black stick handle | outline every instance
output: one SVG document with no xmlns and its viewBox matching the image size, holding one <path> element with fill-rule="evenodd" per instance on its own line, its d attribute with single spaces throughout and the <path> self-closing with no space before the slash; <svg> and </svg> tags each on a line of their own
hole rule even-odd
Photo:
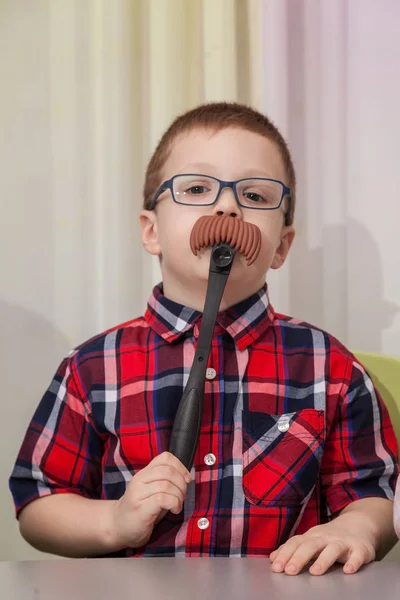
<svg viewBox="0 0 400 600">
<path fill-rule="evenodd" d="M 203 410 L 205 378 L 208 358 L 210 352 L 212 337 L 221 300 L 232 265 L 235 253 L 231 247 L 225 244 L 220 244 L 213 249 L 211 256 L 208 284 L 202 322 L 196 351 L 189 377 L 179 404 L 172 431 L 169 451 L 177 457 L 186 467 L 190 471 L 192 466 L 199 439 Z"/>
</svg>

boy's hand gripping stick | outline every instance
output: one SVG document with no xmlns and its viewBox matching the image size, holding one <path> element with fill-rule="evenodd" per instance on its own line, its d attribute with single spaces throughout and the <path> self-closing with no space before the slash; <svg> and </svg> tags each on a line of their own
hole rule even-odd
<svg viewBox="0 0 400 600">
<path fill-rule="evenodd" d="M 261 248 L 261 233 L 258 227 L 235 217 L 227 216 L 203 216 L 195 224 L 192 231 L 190 241 L 192 252 L 196 255 L 201 248 L 212 246 L 208 283 L 202 321 L 196 351 L 189 378 L 180 401 L 173 426 L 169 450 L 173 454 L 190 470 L 192 466 L 198 442 L 203 411 L 205 378 L 212 337 L 221 300 L 232 265 L 236 251 L 242 253 L 247 260 L 248 265 L 252 264 L 257 258 Z"/>
</svg>

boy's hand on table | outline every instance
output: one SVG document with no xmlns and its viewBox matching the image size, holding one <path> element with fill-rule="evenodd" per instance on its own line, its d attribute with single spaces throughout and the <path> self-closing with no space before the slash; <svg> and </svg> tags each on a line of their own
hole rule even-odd
<svg viewBox="0 0 400 600">
<path fill-rule="evenodd" d="M 309 570 L 312 575 L 322 575 L 336 562 L 344 564 L 343 571 L 347 574 L 355 573 L 362 565 L 381 558 L 393 547 L 397 540 L 393 525 L 393 502 L 389 499 L 378 497 L 370 497 L 351 502 L 336 515 L 330 522 L 313 527 L 305 534 L 292 537 L 284 544 L 270 554 L 273 571 L 296 575 L 311 561 L 316 559 Z"/>
<path fill-rule="evenodd" d="M 112 506 L 113 513 L 112 517 L 114 533 L 116 540 L 116 545 L 122 547 L 139 547 L 145 544 L 150 537 L 154 527 L 169 510 L 176 515 L 181 512 L 186 495 L 187 486 L 191 479 L 191 475 L 180 461 L 169 452 L 164 452 L 151 461 L 148 465 L 136 474 L 129 483 L 124 495 Z"/>
<path fill-rule="evenodd" d="M 302 535 L 294 536 L 276 550 L 270 554 L 273 572 L 284 572 L 290 575 L 297 575 L 311 560 L 316 559 L 308 571 L 313 575 L 322 575 L 336 562 L 344 564 L 343 571 L 347 574 L 355 573 L 361 566 L 374 560 L 375 556 L 374 538 L 367 530 L 356 533 L 340 522 L 340 517 L 328 523 L 311 528 L 308 532 Z"/>
</svg>

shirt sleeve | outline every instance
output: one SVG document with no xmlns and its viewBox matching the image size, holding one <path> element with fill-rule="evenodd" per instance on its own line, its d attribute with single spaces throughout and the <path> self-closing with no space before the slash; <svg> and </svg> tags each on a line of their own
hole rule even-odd
<svg viewBox="0 0 400 600">
<path fill-rule="evenodd" d="M 398 472 L 397 456 L 398 452 L 395 434 L 386 408 L 366 371 L 355 359 L 349 359 L 345 381 L 339 396 L 339 400 L 336 411 L 329 428 L 321 468 L 321 482 L 329 514 L 335 514 L 353 501 L 369 497 L 378 497 L 393 500 Z"/>
<path fill-rule="evenodd" d="M 17 516 L 27 504 L 39 497 L 57 493 L 74 493 L 89 498 L 99 498 L 101 493 L 101 472 L 102 440 L 95 430 L 92 420 L 90 405 L 79 384 L 76 365 L 76 354 L 72 354 L 61 363 L 50 385 L 39 404 L 29 425 L 10 478 L 10 488 L 13 498 Z"/>
</svg>

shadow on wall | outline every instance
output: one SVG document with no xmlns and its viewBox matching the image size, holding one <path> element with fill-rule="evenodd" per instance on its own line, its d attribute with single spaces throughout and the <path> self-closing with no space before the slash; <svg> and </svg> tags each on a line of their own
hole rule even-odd
<svg viewBox="0 0 400 600">
<path fill-rule="evenodd" d="M 2 394 L 1 413 L 1 420 L 3 427 L 1 448 L 2 458 L 0 465 L 0 560 L 16 560 L 49 557 L 30 548 L 20 536 L 17 523 L 14 516 L 14 508 L 8 486 L 8 479 L 28 424 L 40 399 L 47 388 L 58 365 L 71 348 L 66 337 L 41 315 L 25 308 L 0 301 L 0 373 Z"/>
<path fill-rule="evenodd" d="M 378 246 L 370 231 L 359 222 L 350 218 L 346 224 L 335 226 L 324 226 L 322 233 L 323 245 L 312 250 L 308 247 L 305 235 L 298 235 L 292 251 L 290 266 L 290 314 L 326 330 L 352 349 L 375 352 L 382 351 L 382 332 L 391 327 L 400 311 L 400 305 L 385 298 L 382 262 Z"/>
<path fill-rule="evenodd" d="M 353 349 L 376 352 L 381 352 L 383 347 L 382 332 L 391 327 L 400 310 L 400 306 L 384 298 L 383 266 L 378 245 L 370 232 L 360 222 L 347 217 L 347 206 L 343 211 L 345 223 L 333 226 L 321 226 L 322 246 L 314 249 L 308 247 L 306 233 L 297 235 L 290 263 L 290 314 L 327 330 Z M 288 137 L 298 177 L 299 200 L 296 209 L 296 223 L 307 225 L 311 209 L 300 197 L 312 198 L 312 203 L 321 214 L 321 197 L 329 182 L 323 179 L 324 148 L 328 148 L 321 122 L 324 112 L 324 98 L 320 93 L 325 65 L 321 53 L 310 54 L 310 47 L 321 47 L 323 15 L 320 3 L 314 8 L 312 22 L 308 21 L 310 14 L 303 0 L 291 0 L 286 25 L 289 34 L 287 38 Z M 349 29 L 347 4 L 341 3 L 341 13 L 343 38 L 342 53 L 335 57 L 339 64 L 336 73 L 340 87 L 340 97 L 333 100 L 336 112 L 332 116 L 341 115 L 342 130 L 340 140 L 336 138 L 334 152 L 339 183 L 335 188 L 346 194 L 349 174 L 348 95 L 349 58 L 346 49 L 349 43 L 347 37 Z M 365 206 L 370 206 L 373 199 L 367 200 Z"/>
</svg>

